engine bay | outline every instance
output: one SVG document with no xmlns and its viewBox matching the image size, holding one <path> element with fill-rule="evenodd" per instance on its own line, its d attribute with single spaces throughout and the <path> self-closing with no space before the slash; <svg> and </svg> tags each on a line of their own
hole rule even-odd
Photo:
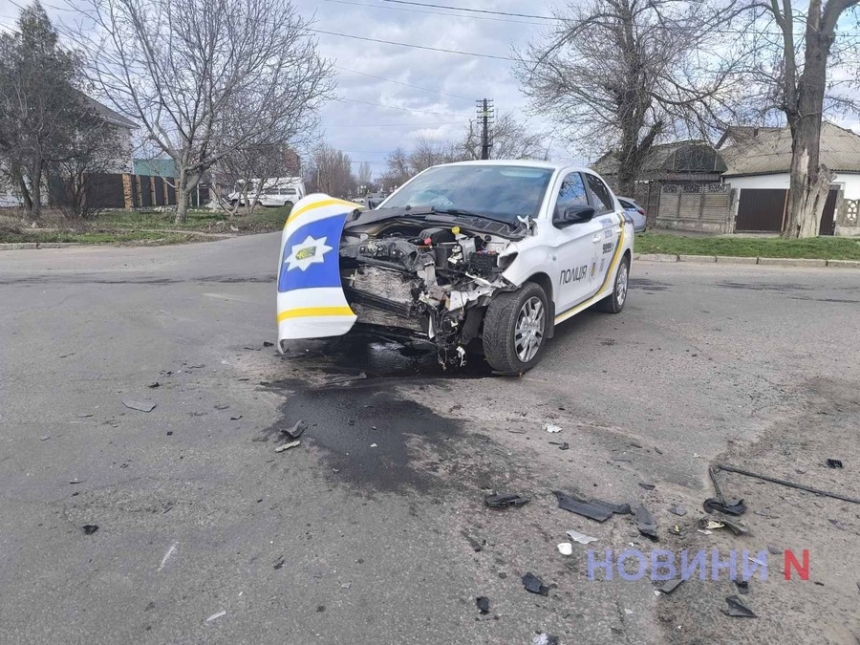
<svg viewBox="0 0 860 645">
<path fill-rule="evenodd" d="M 358 322 L 408 329 L 426 336 L 436 343 L 443 365 L 461 365 L 465 363 L 465 346 L 479 336 L 484 308 L 496 291 L 514 289 L 501 275 L 517 254 L 510 251 L 511 240 L 459 226 L 445 226 L 398 219 L 363 230 L 345 230 L 340 245 L 340 268 L 343 287 L 348 302 L 358 316 Z"/>
</svg>

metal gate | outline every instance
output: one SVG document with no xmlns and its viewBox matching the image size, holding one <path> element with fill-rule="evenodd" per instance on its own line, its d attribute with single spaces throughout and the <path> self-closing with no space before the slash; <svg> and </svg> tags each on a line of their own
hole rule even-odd
<svg viewBox="0 0 860 645">
<path fill-rule="evenodd" d="M 835 216 L 836 204 L 839 192 L 839 189 L 831 189 L 826 200 L 819 228 L 819 236 L 823 235 L 832 236 L 835 232 Z"/>
<path fill-rule="evenodd" d="M 741 189 L 735 228 L 735 232 L 774 232 L 778 233 L 782 231 L 787 202 L 788 191 L 783 189 Z"/>
</svg>

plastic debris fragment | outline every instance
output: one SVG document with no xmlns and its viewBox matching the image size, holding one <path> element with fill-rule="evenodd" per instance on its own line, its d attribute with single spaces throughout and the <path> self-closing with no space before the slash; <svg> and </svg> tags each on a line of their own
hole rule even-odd
<svg viewBox="0 0 860 645">
<path fill-rule="evenodd" d="M 527 572 L 521 579 L 525 589 L 531 593 L 548 596 L 549 587 L 545 586 L 539 578 L 530 572 Z"/>
</svg>

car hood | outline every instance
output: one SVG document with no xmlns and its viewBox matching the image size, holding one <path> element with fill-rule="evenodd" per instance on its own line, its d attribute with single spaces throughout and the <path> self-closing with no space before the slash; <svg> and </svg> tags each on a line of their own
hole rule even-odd
<svg viewBox="0 0 860 645">
<path fill-rule="evenodd" d="M 298 200 L 289 216 L 282 233 L 279 258 L 277 308 L 279 349 L 281 340 L 338 336 L 350 331 L 357 317 L 348 304 L 342 287 L 339 269 L 339 249 L 345 221 L 360 205 L 321 194 L 313 194 Z"/>
</svg>

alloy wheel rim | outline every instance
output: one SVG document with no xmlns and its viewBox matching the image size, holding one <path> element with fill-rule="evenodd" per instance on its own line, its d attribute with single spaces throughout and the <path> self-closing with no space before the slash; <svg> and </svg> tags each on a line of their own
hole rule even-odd
<svg viewBox="0 0 860 645">
<path fill-rule="evenodd" d="M 521 362 L 526 363 L 532 360 L 539 351 L 544 336 L 545 314 L 545 309 L 539 297 L 533 296 L 524 303 L 519 311 L 516 324 L 514 342 L 517 355 Z"/>
<path fill-rule="evenodd" d="M 625 301 L 628 287 L 628 270 L 626 262 L 621 265 L 619 269 L 616 285 L 616 299 L 619 306 L 623 305 Z"/>
</svg>

